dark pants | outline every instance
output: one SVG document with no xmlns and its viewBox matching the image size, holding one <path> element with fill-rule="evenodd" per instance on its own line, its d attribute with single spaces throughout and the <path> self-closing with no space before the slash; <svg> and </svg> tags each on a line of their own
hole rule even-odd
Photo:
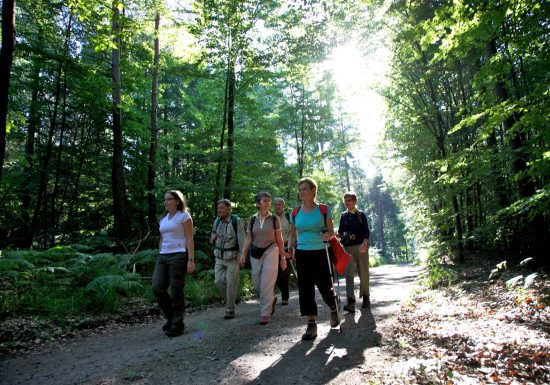
<svg viewBox="0 0 550 385">
<path fill-rule="evenodd" d="M 315 285 L 318 288 L 323 300 L 332 310 L 336 308 L 336 295 L 333 288 L 331 280 L 331 275 L 325 249 L 319 250 L 297 250 L 295 255 L 297 266 L 300 310 L 302 316 L 317 316 L 317 305 L 315 301 Z"/>
<path fill-rule="evenodd" d="M 171 329 L 183 328 L 183 318 L 185 305 L 183 292 L 188 259 L 187 253 L 181 252 L 176 253 L 164 254 L 158 254 L 152 280 L 152 287 L 159 306 L 169 321 Z M 168 287 L 171 287 L 172 297 L 168 295 Z"/>
<path fill-rule="evenodd" d="M 276 284 L 279 289 L 281 293 L 282 300 L 288 300 L 289 298 L 290 276 L 291 272 L 290 261 L 287 257 L 287 267 L 283 272 L 279 263 L 278 270 L 278 274 Z"/>
</svg>

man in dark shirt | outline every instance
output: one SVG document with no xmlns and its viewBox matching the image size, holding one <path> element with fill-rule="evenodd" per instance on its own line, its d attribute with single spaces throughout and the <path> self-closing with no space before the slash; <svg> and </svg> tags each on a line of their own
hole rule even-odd
<svg viewBox="0 0 550 385">
<path fill-rule="evenodd" d="M 360 287 L 359 294 L 363 299 L 362 308 L 370 307 L 369 278 L 369 267 L 368 244 L 370 233 L 365 213 L 356 207 L 357 201 L 357 195 L 353 192 L 346 192 L 344 196 L 344 200 L 347 210 L 341 214 L 338 232 L 341 241 L 347 253 L 353 256 L 355 264 L 351 260 L 346 270 L 346 288 L 347 304 L 343 309 L 351 313 L 355 313 L 355 296 L 354 287 L 355 265 L 357 268 L 360 280 Z"/>
</svg>

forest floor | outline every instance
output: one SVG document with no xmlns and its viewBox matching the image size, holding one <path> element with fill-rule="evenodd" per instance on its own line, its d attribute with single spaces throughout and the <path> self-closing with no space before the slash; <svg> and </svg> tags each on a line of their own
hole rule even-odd
<svg viewBox="0 0 550 385">
<path fill-rule="evenodd" d="M 189 311 L 186 317 L 186 333 L 180 337 L 166 338 L 160 329 L 163 323 L 158 315 L 120 318 L 117 322 L 89 321 L 85 330 L 58 335 L 57 341 L 43 343 L 43 338 L 27 339 L 26 343 L 4 349 L 0 358 L 0 383 L 4 385 L 115 384 L 431 384 L 535 384 L 550 383 L 550 283 L 547 276 L 538 275 L 530 288 L 507 288 L 504 282 L 519 272 L 507 272 L 492 282 L 487 281 L 490 265 L 458 269 L 458 283 L 445 289 L 427 290 L 414 282 L 423 269 L 413 265 L 384 265 L 371 270 L 371 309 L 357 309 L 355 315 L 343 314 L 340 330 L 328 326 L 329 310 L 319 299 L 319 335 L 314 342 L 301 341 L 305 321 L 299 315 L 297 292 L 292 292 L 289 306 L 277 306 L 272 322 L 265 326 L 258 325 L 258 303 L 254 299 L 237 305 L 237 317 L 224 321 L 222 307 Z M 17 327 L 13 320 L 2 324 L 0 328 Z M 343 280 L 339 291 L 344 294 Z"/>
</svg>

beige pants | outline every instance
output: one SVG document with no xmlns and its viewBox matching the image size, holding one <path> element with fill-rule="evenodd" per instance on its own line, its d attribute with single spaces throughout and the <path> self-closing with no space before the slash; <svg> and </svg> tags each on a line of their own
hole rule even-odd
<svg viewBox="0 0 550 385">
<path fill-rule="evenodd" d="M 345 272 L 346 280 L 346 295 L 348 299 L 355 300 L 354 286 L 355 268 L 356 266 L 357 268 L 360 280 L 360 288 L 359 293 L 360 297 L 365 296 L 369 296 L 369 261 L 368 250 L 364 253 L 360 253 L 359 249 L 361 245 L 354 245 L 352 246 L 345 246 L 345 250 L 348 254 L 352 255 L 353 259 L 348 265 Z"/>
<path fill-rule="evenodd" d="M 265 251 L 263 255 L 260 259 L 251 258 L 251 270 L 252 280 L 256 291 L 259 295 L 260 303 L 260 316 L 270 316 L 272 308 L 272 304 L 274 299 L 274 289 L 278 273 L 279 257 L 279 252 L 278 247 L 276 245 Z"/>
</svg>

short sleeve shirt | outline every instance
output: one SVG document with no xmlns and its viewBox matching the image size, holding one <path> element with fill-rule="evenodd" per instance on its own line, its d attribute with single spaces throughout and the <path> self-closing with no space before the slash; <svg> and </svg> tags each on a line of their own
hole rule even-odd
<svg viewBox="0 0 550 385">
<path fill-rule="evenodd" d="M 268 246 L 273 243 L 276 243 L 275 231 L 281 228 L 281 225 L 278 217 L 273 214 L 269 214 L 263 221 L 258 217 L 258 213 L 253 216 L 254 218 L 255 216 L 252 231 L 252 236 L 253 244 L 257 247 L 263 248 Z M 252 224 L 252 216 L 250 223 L 248 227 L 248 231 L 250 231 L 250 224 Z M 274 225 L 273 218 L 275 218 L 275 228 Z"/>
<path fill-rule="evenodd" d="M 159 226 L 159 230 L 162 237 L 162 242 L 160 250 L 160 254 L 165 254 L 179 252 L 185 252 L 187 240 L 185 234 L 183 224 L 192 217 L 186 212 L 178 211 L 170 218 L 170 214 L 166 214 L 161 220 Z"/>
</svg>

